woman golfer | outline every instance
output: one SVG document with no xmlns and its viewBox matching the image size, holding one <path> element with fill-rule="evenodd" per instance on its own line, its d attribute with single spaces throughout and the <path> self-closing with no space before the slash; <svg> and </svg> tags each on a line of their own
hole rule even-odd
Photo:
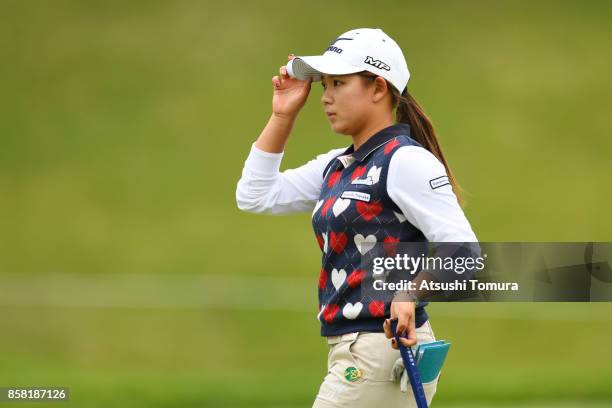
<svg viewBox="0 0 612 408">
<path fill-rule="evenodd" d="M 343 33 L 331 43 L 322 55 L 298 57 L 289 56 L 288 65 L 280 67 L 280 75 L 273 77 L 272 115 L 256 142 L 251 147 L 236 193 L 238 207 L 244 211 L 275 214 L 311 211 L 314 234 L 323 254 L 318 283 L 321 331 L 329 344 L 328 369 L 313 407 L 416 407 L 412 389 L 398 386 L 400 354 L 390 329 L 389 318 L 398 318 L 398 332 L 409 334 L 402 342 L 407 346 L 434 341 L 435 337 L 425 309 L 426 303 L 414 298 L 384 302 L 363 295 L 359 285 L 370 271 L 359 270 L 361 257 L 377 243 L 414 242 L 477 242 L 476 238 L 460 206 L 458 186 L 443 155 L 431 123 L 406 88 L 409 77 L 406 61 L 398 44 L 380 29 L 360 28 Z M 320 81 L 323 88 L 321 103 L 333 132 L 352 137 L 351 145 L 324 153 L 298 168 L 279 172 L 284 148 L 300 110 L 306 102 L 313 81 Z M 431 402 L 440 376 L 424 385 L 427 401 Z M 422 272 L 416 278 L 436 281 L 436 275 Z"/>
</svg>

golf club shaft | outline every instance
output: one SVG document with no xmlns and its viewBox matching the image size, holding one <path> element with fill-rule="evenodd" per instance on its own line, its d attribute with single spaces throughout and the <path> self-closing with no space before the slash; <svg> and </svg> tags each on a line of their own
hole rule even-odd
<svg viewBox="0 0 612 408">
<path fill-rule="evenodd" d="M 393 319 L 391 322 L 391 329 L 395 336 L 396 342 L 399 348 L 400 352 L 415 398 L 418 408 L 427 408 L 428 406 L 425 393 L 415 359 L 411 349 L 403 345 L 400 340 L 400 335 L 397 334 L 397 319 Z"/>
</svg>

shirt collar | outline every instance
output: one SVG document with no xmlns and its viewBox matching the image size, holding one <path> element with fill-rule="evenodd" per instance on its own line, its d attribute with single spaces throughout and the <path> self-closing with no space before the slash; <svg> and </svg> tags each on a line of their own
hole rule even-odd
<svg viewBox="0 0 612 408">
<path fill-rule="evenodd" d="M 377 149 L 396 137 L 402 135 L 410 136 L 410 126 L 405 123 L 397 123 L 381 130 L 373 135 L 355 151 L 353 145 L 349 146 L 337 159 L 342 163 L 345 168 L 348 167 L 356 161 L 362 162 L 368 156 Z"/>
</svg>

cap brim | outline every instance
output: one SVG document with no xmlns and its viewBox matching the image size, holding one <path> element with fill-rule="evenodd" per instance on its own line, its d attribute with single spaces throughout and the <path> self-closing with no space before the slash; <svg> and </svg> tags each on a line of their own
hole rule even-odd
<svg viewBox="0 0 612 408">
<path fill-rule="evenodd" d="M 334 75 L 342 75 L 355 73 L 364 70 L 360 67 L 356 67 L 345 62 L 338 58 L 331 55 L 320 55 L 316 56 L 309 56 L 295 57 L 291 62 L 291 71 L 296 78 L 304 80 L 310 78 L 314 81 L 321 81 L 321 74 Z"/>
</svg>

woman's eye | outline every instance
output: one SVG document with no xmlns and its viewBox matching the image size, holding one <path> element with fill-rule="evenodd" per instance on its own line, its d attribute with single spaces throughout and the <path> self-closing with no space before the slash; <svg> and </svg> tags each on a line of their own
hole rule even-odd
<svg viewBox="0 0 612 408">
<path fill-rule="evenodd" d="M 337 80 L 333 80 L 332 82 L 333 86 L 338 86 L 336 85 L 341 84 L 341 81 Z M 326 85 L 322 82 L 321 81 L 321 85 L 323 89 L 326 89 Z"/>
</svg>

